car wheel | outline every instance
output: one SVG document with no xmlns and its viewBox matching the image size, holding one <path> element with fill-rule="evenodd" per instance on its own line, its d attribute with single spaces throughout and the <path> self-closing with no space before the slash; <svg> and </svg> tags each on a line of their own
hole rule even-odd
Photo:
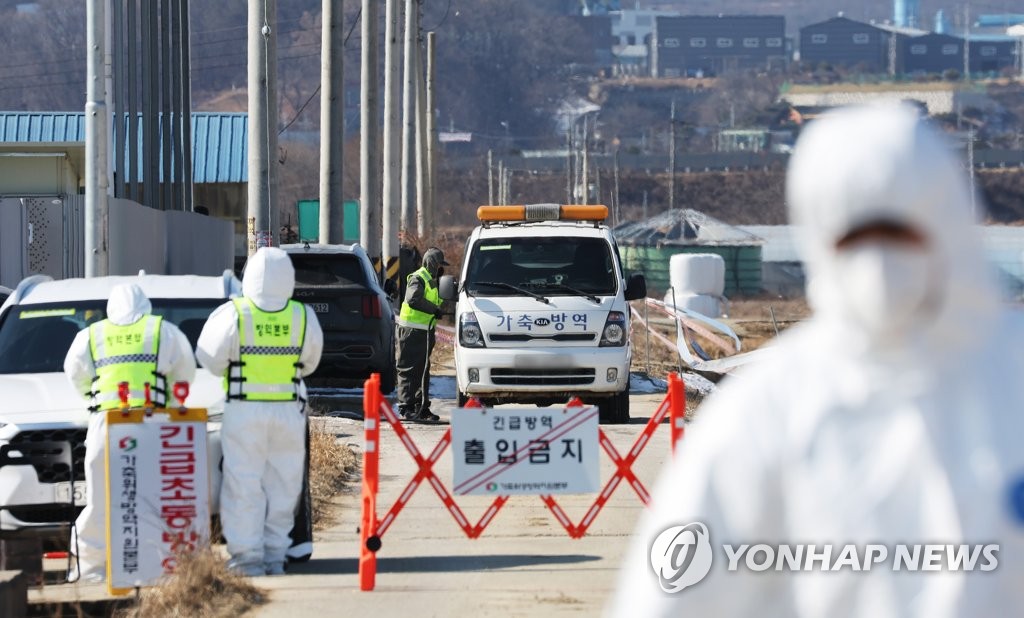
<svg viewBox="0 0 1024 618">
<path fill-rule="evenodd" d="M 603 399 L 598 402 L 599 414 L 599 419 L 601 423 L 616 424 L 627 424 L 630 419 L 630 414 L 629 385 L 625 389 L 619 393 L 610 397 Z"/>
</svg>

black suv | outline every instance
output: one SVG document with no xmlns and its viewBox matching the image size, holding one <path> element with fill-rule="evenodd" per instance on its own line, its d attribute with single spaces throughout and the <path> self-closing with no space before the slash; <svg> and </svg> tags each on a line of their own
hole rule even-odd
<svg viewBox="0 0 1024 618">
<path fill-rule="evenodd" d="M 373 372 L 381 373 L 381 388 L 384 393 L 390 393 L 395 385 L 394 330 L 394 311 L 388 296 L 378 282 L 369 259 L 362 247 L 355 245 L 287 244 L 280 247 L 290 255 L 296 274 L 295 299 L 312 307 L 317 315 L 324 333 L 324 349 L 320 365 L 313 377 L 352 380 L 357 387 Z"/>
</svg>

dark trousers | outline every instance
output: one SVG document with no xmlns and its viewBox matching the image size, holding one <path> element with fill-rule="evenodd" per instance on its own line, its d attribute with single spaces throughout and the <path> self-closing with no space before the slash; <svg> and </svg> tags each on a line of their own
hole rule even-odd
<svg viewBox="0 0 1024 618">
<path fill-rule="evenodd" d="M 435 340 L 433 329 L 429 330 L 415 329 L 404 326 L 398 326 L 397 390 L 399 409 L 413 413 L 425 408 L 429 408 L 430 355 L 433 349 Z"/>
</svg>

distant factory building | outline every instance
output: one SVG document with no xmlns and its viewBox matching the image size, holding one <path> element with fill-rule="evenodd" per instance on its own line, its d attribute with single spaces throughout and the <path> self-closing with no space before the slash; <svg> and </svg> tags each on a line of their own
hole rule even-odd
<svg viewBox="0 0 1024 618">
<path fill-rule="evenodd" d="M 841 16 L 810 25 L 800 29 L 799 45 L 800 61 L 806 65 L 815 66 L 823 64 L 856 68 L 869 73 L 879 73 L 887 71 L 889 66 L 890 46 L 891 37 L 899 35 L 867 23 L 860 22 Z"/>
<path fill-rule="evenodd" d="M 712 76 L 738 69 L 784 67 L 787 59 L 784 17 L 780 16 L 660 16 L 655 18 L 653 38 L 651 46 L 651 73 L 653 77 Z"/>
</svg>

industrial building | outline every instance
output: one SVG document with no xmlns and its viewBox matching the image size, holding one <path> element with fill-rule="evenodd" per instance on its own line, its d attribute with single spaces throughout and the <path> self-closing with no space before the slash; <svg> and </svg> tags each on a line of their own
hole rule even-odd
<svg viewBox="0 0 1024 618">
<path fill-rule="evenodd" d="M 804 65 L 817 66 L 823 64 L 856 68 L 867 73 L 879 73 L 887 71 L 889 65 L 890 47 L 894 33 L 867 23 L 860 22 L 841 16 L 800 28 L 799 43 L 799 58 Z"/>
<path fill-rule="evenodd" d="M 655 18 L 651 52 L 651 73 L 653 77 L 711 76 L 738 69 L 784 67 L 787 60 L 784 16 L 727 16 L 660 16 Z"/>
</svg>

